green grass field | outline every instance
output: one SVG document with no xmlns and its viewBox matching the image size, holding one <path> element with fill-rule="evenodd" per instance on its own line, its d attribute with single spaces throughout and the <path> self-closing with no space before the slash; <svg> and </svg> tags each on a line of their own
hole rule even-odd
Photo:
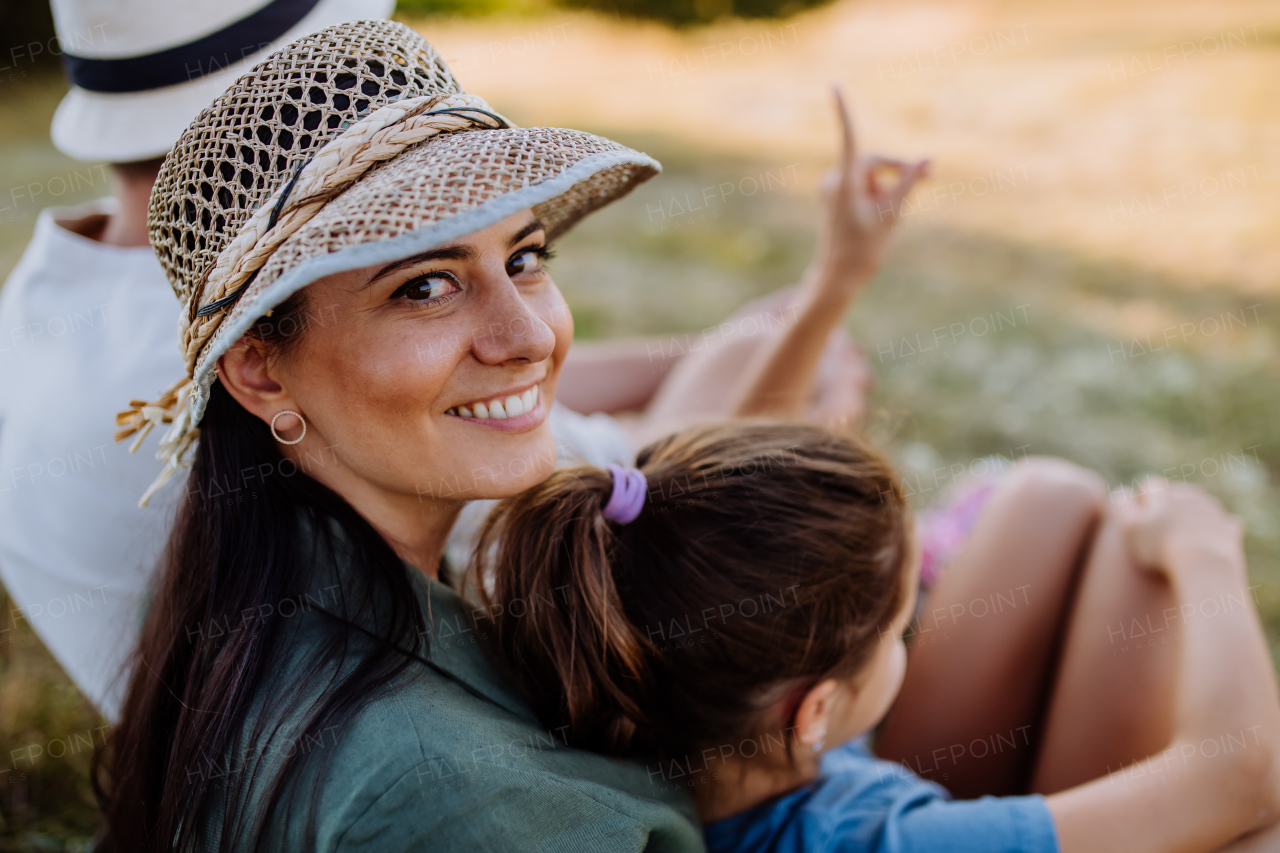
<svg viewBox="0 0 1280 853">
<path fill-rule="evenodd" d="M 847 324 L 878 374 L 869 429 L 902 466 L 917 506 L 924 506 L 955 476 L 989 455 L 1056 454 L 1096 469 L 1116 487 L 1152 471 L 1202 484 L 1247 521 L 1251 569 L 1273 646 L 1280 650 L 1280 304 L 1274 268 L 1259 270 L 1231 253 L 1235 234 L 1244 245 L 1258 245 L 1267 220 L 1241 224 L 1216 207 L 1177 215 L 1166 238 L 1171 252 L 1186 249 L 1178 234 L 1196 232 L 1204 245 L 1226 245 L 1217 257 L 1201 252 L 1197 263 L 1169 264 L 1154 233 L 1167 227 L 1154 220 L 1136 223 L 1132 241 L 1110 235 L 1101 247 L 1017 224 L 1018 205 L 1004 202 L 989 215 L 908 217 L 891 260 L 851 313 Z M 817 208 L 813 190 L 817 159 L 730 145 L 718 136 L 661 130 L 622 138 L 662 159 L 667 171 L 627 200 L 593 217 L 562 241 L 551 269 L 574 309 L 580 338 L 698 331 L 714 325 L 741 303 L 794 281 L 808 260 Z M 0 815 L 0 850 L 79 850 L 93 833 L 94 811 L 87 781 L 87 749 L 54 757 L 53 741 L 99 735 L 101 722 L 32 634 L 11 618 L 9 601 L 0 593 L 0 771 Z M 41 206 L 106 195 L 104 173 L 62 157 L 48 145 L 46 128 L 61 89 L 60 81 L 30 79 L 0 85 L 0 277 L 15 264 Z M 1238 110 L 1250 146 L 1261 152 L 1270 117 L 1249 106 Z M 1048 180 L 1019 192 L 1040 217 L 1065 190 Z M 1063 210 L 1105 209 L 1105 200 L 1138 192 L 1127 185 L 1099 191 L 1087 205 L 1073 187 Z M 1264 168 L 1262 183 L 1243 195 L 1240 210 L 1256 212 L 1274 180 Z M 543 103 L 520 101 L 511 114 L 540 117 Z M 946 156 L 944 131 L 931 131 L 931 153 Z M 618 123 L 606 115 L 593 126 L 608 131 Z M 547 114 L 558 116 L 555 98 L 548 96 Z M 750 177 L 766 188 L 748 193 Z M 441 24 L 456 39 L 457 23 Z M 28 186 L 44 187 L 33 202 Z"/>
</svg>

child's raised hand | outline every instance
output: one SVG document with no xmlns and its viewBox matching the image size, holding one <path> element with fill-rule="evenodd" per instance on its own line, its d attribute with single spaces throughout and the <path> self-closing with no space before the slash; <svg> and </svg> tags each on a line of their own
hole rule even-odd
<svg viewBox="0 0 1280 853">
<path fill-rule="evenodd" d="M 816 256 L 798 290 L 793 320 L 787 324 L 784 333 L 757 351 L 743 369 L 730 396 L 729 410 L 737 416 L 795 417 L 802 415 L 814 396 L 815 386 L 826 344 L 858 290 L 884 262 L 891 234 L 902 212 L 903 201 L 917 180 L 927 173 L 928 161 L 909 163 L 878 157 L 858 157 L 852 125 L 839 90 L 834 93 L 843 129 L 843 151 L 839 167 L 828 177 Z M 826 421 L 847 422 L 861 416 L 850 399 L 854 383 L 846 381 L 839 386 L 841 398 L 831 404 L 837 410 L 818 413 Z M 882 185 L 878 173 L 887 170 L 898 175 L 893 185 Z M 842 362 L 847 380 L 855 367 L 850 357 Z"/>
<path fill-rule="evenodd" d="M 825 208 L 820 225 L 817 264 L 824 280 L 835 286 L 856 287 L 876 272 L 885 260 L 891 236 L 901 215 L 904 200 L 919 179 L 928 176 L 930 163 L 927 159 L 912 163 L 874 155 L 858 156 L 852 121 L 840 89 L 836 86 L 834 93 L 843 139 L 840 164 L 829 172 L 824 183 Z M 887 171 L 896 174 L 896 181 L 887 185 L 882 182 Z"/>
</svg>

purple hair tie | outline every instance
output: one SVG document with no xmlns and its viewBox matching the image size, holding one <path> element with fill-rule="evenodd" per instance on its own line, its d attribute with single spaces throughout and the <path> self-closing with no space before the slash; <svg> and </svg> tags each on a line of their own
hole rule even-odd
<svg viewBox="0 0 1280 853">
<path fill-rule="evenodd" d="M 629 524 L 638 516 L 644 504 L 647 490 L 647 481 L 645 475 L 639 469 L 612 464 L 607 467 L 613 475 L 613 490 L 609 500 L 603 510 L 603 516 L 620 524 Z"/>
</svg>

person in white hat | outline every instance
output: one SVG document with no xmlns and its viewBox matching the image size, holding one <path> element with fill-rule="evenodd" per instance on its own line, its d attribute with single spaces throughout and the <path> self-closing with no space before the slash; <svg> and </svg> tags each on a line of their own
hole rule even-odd
<svg viewBox="0 0 1280 853">
<path fill-rule="evenodd" d="M 137 496 L 154 475 L 154 461 L 112 443 L 112 419 L 121 398 L 154 392 L 180 367 L 169 284 L 148 243 L 146 207 L 161 160 L 193 118 L 236 78 L 284 43 L 337 22 L 389 15 L 393 0 L 53 0 L 53 13 L 71 87 L 54 116 L 51 135 L 57 148 L 76 159 L 111 163 L 114 196 L 76 209 L 51 209 L 41 212 L 31 242 L 0 293 L 0 576 L 13 601 L 0 632 L 35 630 L 71 678 L 110 720 L 119 712 L 121 667 L 136 636 L 141 601 L 167 535 L 179 489 L 169 490 L 149 512 L 137 508 Z"/>
</svg>

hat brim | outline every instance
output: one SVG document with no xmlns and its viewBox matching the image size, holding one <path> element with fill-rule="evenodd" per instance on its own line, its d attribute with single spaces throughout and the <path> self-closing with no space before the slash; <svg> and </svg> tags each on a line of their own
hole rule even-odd
<svg viewBox="0 0 1280 853">
<path fill-rule="evenodd" d="M 51 126 L 52 142 L 61 152 L 78 160 L 123 163 L 157 158 L 167 154 L 195 117 L 247 71 L 279 49 L 305 35 L 345 21 L 388 17 L 394 6 L 394 0 L 320 0 L 315 7 L 292 28 L 264 49 L 219 71 L 180 84 L 141 92 L 119 93 L 95 92 L 72 86 L 57 108 Z"/>
<path fill-rule="evenodd" d="M 306 286 L 326 276 L 409 257 L 487 227 L 528 208 L 545 224 L 548 240 L 558 237 L 589 213 L 621 197 L 662 170 L 659 163 L 647 155 L 586 132 L 552 128 L 515 128 L 447 134 L 430 140 L 377 167 L 327 205 L 313 219 L 278 247 L 204 348 L 195 366 L 194 417 L 200 419 L 218 359 L 263 315 Z M 485 164 L 470 163 L 482 151 Z"/>
</svg>

